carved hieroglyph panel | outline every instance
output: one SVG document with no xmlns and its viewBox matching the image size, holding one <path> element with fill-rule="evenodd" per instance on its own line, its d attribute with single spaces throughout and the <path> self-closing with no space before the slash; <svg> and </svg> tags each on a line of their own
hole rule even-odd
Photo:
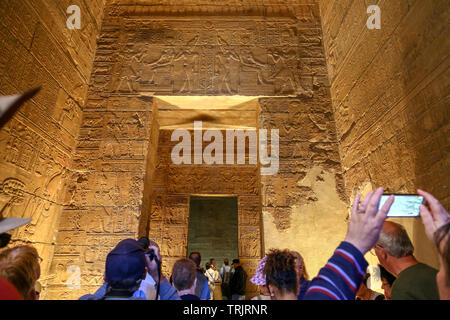
<svg viewBox="0 0 450 320">
<path fill-rule="evenodd" d="M 240 261 L 243 268 L 247 274 L 246 293 L 246 299 L 250 299 L 259 294 L 259 292 L 258 287 L 254 284 L 250 282 L 250 280 L 256 273 L 257 266 L 260 260 L 258 257 L 258 259 L 252 258 L 251 259 L 247 258 L 240 258 Z"/>
<path fill-rule="evenodd" d="M 127 94 L 139 92 L 149 92 L 158 94 L 195 95 L 215 95 L 219 94 L 232 95 L 299 95 L 310 96 L 313 88 L 312 73 L 302 65 L 301 52 L 299 45 L 299 33 L 296 20 L 287 18 L 280 20 L 267 21 L 259 19 L 251 20 L 240 18 L 231 21 L 227 20 L 147 20 L 130 18 L 122 20 L 121 26 L 106 28 L 103 32 L 104 41 L 100 40 L 97 53 L 99 69 L 94 71 L 94 84 L 91 90 L 113 94 Z M 115 52 L 114 60 L 106 60 L 111 51 Z"/>
<path fill-rule="evenodd" d="M 168 193 L 182 193 L 197 194 L 201 193 L 224 194 L 238 194 L 242 193 L 253 194 L 258 194 L 258 189 L 257 184 L 258 178 L 257 176 L 258 172 L 256 166 L 252 167 L 232 166 L 201 166 L 192 165 L 188 166 L 170 166 L 168 170 Z"/>
</svg>

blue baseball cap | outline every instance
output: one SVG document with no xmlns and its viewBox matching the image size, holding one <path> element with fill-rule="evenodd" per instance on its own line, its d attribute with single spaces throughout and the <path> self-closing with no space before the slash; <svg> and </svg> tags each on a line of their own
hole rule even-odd
<svg viewBox="0 0 450 320">
<path fill-rule="evenodd" d="M 109 253 L 106 259 L 105 274 L 106 280 L 113 288 L 122 289 L 127 289 L 136 284 L 137 280 L 141 279 L 145 271 L 146 264 L 145 263 L 145 254 L 142 247 L 135 239 L 125 239 L 118 243 L 114 249 Z"/>
</svg>

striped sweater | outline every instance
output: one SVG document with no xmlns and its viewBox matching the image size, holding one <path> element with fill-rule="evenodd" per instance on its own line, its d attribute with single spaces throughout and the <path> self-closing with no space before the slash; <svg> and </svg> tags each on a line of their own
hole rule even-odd
<svg viewBox="0 0 450 320">
<path fill-rule="evenodd" d="M 315 278 L 311 282 L 303 300 L 354 300 L 357 291 L 363 279 L 368 264 L 361 252 L 349 242 L 342 242 L 335 251 L 333 255 Z"/>
</svg>

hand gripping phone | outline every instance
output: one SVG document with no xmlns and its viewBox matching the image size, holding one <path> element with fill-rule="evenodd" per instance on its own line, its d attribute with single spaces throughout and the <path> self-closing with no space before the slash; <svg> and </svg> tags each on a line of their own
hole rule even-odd
<svg viewBox="0 0 450 320">
<path fill-rule="evenodd" d="M 379 209 L 382 207 L 390 195 L 394 195 L 394 201 L 391 207 L 387 216 L 390 217 L 419 217 L 419 209 L 420 205 L 424 204 L 424 197 L 416 194 L 383 194 L 380 200 Z"/>
</svg>

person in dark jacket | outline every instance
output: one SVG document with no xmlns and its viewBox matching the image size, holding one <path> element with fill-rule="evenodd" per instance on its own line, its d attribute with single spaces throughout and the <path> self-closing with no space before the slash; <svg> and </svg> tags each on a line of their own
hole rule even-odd
<svg viewBox="0 0 450 320">
<path fill-rule="evenodd" d="M 233 269 L 234 269 L 234 273 L 230 281 L 230 290 L 232 298 L 232 300 L 245 300 L 245 294 L 247 275 L 245 271 L 240 264 L 240 263 L 239 259 L 234 259 L 232 263 Z"/>
<path fill-rule="evenodd" d="M 189 256 L 189 260 L 190 258 L 194 263 L 196 265 L 197 269 L 196 280 L 195 295 L 201 299 L 199 300 L 208 300 L 211 298 L 209 289 L 208 280 L 201 268 L 201 254 L 198 252 L 191 252 Z"/>
</svg>

